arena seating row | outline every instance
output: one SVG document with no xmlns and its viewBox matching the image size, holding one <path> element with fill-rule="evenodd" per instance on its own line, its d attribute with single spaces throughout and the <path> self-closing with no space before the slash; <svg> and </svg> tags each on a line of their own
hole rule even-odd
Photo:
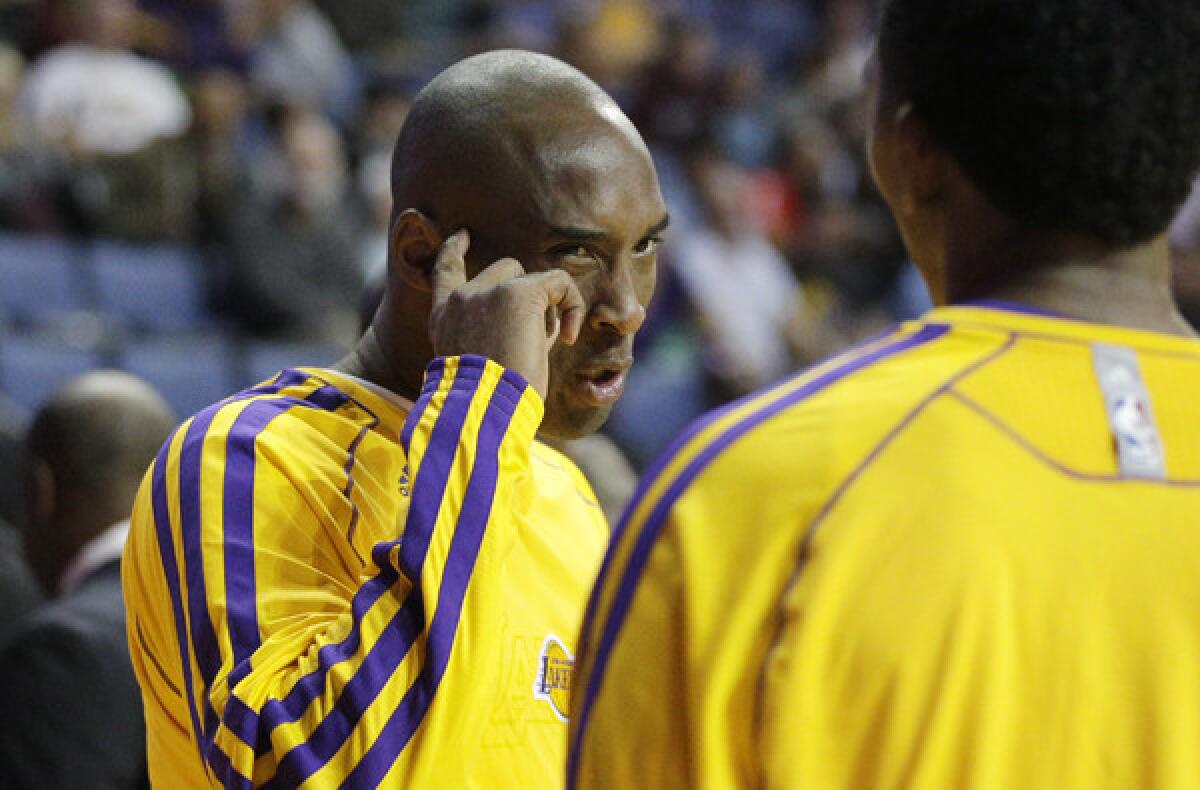
<svg viewBox="0 0 1200 790">
<path fill-rule="evenodd" d="M 136 339 L 115 350 L 79 347 L 53 335 L 0 334 L 0 391 L 28 411 L 32 411 L 52 392 L 72 377 L 92 369 L 107 367 L 129 370 L 153 383 L 181 416 L 189 415 L 217 400 L 267 378 L 283 368 L 304 365 L 323 365 L 331 363 L 341 356 L 341 350 L 327 345 L 280 343 L 244 340 L 215 333 L 174 337 Z"/>
<path fill-rule="evenodd" d="M 34 324 L 75 311 L 91 310 L 127 328 L 151 332 L 201 328 L 212 323 L 206 307 L 206 284 L 204 270 L 198 256 L 183 247 L 164 245 L 133 245 L 104 240 L 82 243 L 58 237 L 0 234 L 0 316 L 10 323 L 22 325 Z"/>
<path fill-rule="evenodd" d="M 198 255 L 182 247 L 131 245 L 110 241 L 76 242 L 62 238 L 0 233 L 0 392 L 30 412 L 54 390 L 73 376 L 100 367 L 117 367 L 137 374 L 155 384 L 182 417 L 290 366 L 329 364 L 341 355 L 341 350 L 326 345 L 271 342 L 243 337 L 222 326 L 207 308 L 205 273 Z"/>
</svg>

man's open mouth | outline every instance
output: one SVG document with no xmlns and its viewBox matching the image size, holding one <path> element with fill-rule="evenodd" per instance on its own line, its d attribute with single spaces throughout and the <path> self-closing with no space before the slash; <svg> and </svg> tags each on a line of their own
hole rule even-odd
<svg viewBox="0 0 1200 790">
<path fill-rule="evenodd" d="M 597 406 L 607 406 L 617 402 L 624 390 L 626 376 L 632 361 L 620 361 L 622 362 L 602 363 L 587 366 L 576 373 L 575 392 L 583 400 Z"/>
</svg>

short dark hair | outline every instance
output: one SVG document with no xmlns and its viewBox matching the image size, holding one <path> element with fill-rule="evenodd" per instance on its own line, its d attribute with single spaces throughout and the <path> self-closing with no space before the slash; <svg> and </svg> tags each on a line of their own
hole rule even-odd
<svg viewBox="0 0 1200 790">
<path fill-rule="evenodd" d="M 1200 163 L 1200 4 L 1194 0 L 882 0 L 878 49 L 887 91 L 912 104 L 913 109 L 981 191 L 1004 213 L 1033 227 L 1086 234 L 1118 247 L 1145 241 L 1162 232 L 1187 195 Z"/>
</svg>

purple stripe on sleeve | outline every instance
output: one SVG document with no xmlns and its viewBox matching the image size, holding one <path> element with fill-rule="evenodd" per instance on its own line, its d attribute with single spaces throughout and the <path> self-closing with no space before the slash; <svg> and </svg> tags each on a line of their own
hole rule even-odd
<svg viewBox="0 0 1200 790">
<path fill-rule="evenodd" d="M 294 407 L 312 405 L 332 412 L 348 402 L 348 396 L 326 385 L 300 401 L 290 398 L 273 398 L 253 401 L 236 417 L 227 434 L 223 503 L 223 537 L 227 623 L 231 641 L 234 668 L 230 675 L 230 687 L 235 686 L 250 670 L 250 658 L 260 643 L 255 572 L 254 523 L 256 453 L 256 438 L 276 417 Z"/>
<path fill-rule="evenodd" d="M 414 408 L 409 414 L 402 429 L 400 440 L 402 448 L 406 456 L 409 454 L 412 435 L 433 396 L 437 392 L 445 373 L 445 359 L 437 358 L 429 363 L 426 370 L 426 377 L 420 394 Z"/>
<path fill-rule="evenodd" d="M 446 485 L 458 447 L 464 422 L 484 371 L 485 361 L 480 358 L 462 357 L 441 414 L 439 414 L 417 473 L 419 478 L 427 477 L 439 483 L 430 486 L 424 479 L 415 481 L 399 557 L 399 570 L 416 585 L 437 518 Z M 440 379 L 428 383 L 426 391 L 435 391 Z M 409 417 L 409 421 L 420 420 L 420 416 L 415 410 Z"/>
<path fill-rule="evenodd" d="M 221 781 L 223 787 L 227 790 L 251 790 L 253 786 L 252 781 L 238 772 L 229 759 L 221 750 L 211 743 L 208 749 L 208 759 L 214 776 Z"/>
<path fill-rule="evenodd" d="M 236 701 L 236 705 L 226 708 L 225 725 L 247 743 L 256 743 L 256 754 L 263 754 L 270 749 L 270 730 L 279 724 L 298 720 L 312 700 L 318 696 L 323 688 L 326 675 L 332 666 L 347 659 L 358 650 L 361 640 L 360 622 L 365 615 L 396 581 L 399 576 L 392 566 L 384 564 L 380 573 L 360 587 L 353 599 L 351 608 L 354 626 L 349 634 L 339 643 L 326 645 L 318 651 L 317 668 L 299 681 L 284 700 L 270 700 L 264 708 L 263 716 L 271 725 L 261 730 L 259 714 L 244 704 L 234 695 L 230 695 L 230 703 Z M 396 544 L 380 544 L 378 548 L 391 546 Z M 391 623 L 398 624 L 398 616 Z"/>
<path fill-rule="evenodd" d="M 372 553 L 382 569 L 376 589 L 362 599 L 373 604 L 391 585 L 399 569 L 414 585 L 406 601 L 374 644 L 353 677 L 342 690 L 336 702 L 305 743 L 294 748 L 281 759 L 272 786 L 294 787 L 316 772 L 340 749 L 371 702 L 376 698 L 417 639 L 426 617 L 420 587 L 421 573 L 467 414 L 483 370 L 481 365 L 464 364 L 459 367 L 442 411 L 438 415 L 425 453 L 418 468 L 402 540 L 398 568 L 393 567 L 387 555 L 394 543 Z M 300 680 L 283 701 L 269 701 L 256 724 L 261 738 L 282 723 L 296 721 L 324 689 L 329 667 L 357 652 L 361 641 L 361 620 L 370 606 L 355 614 L 352 631 L 340 645 L 323 648 L 317 669 Z M 440 384 L 440 376 L 431 376 L 424 386 L 424 394 L 432 394 Z M 414 423 L 421 418 L 420 410 L 414 410 L 407 422 Z"/>
<path fill-rule="evenodd" d="M 498 476 L 499 450 L 517 405 L 512 393 L 498 387 L 480 428 L 475 460 L 445 567 L 436 610 L 427 639 L 425 660 L 420 674 L 365 755 L 342 785 L 348 788 L 377 786 L 414 735 L 430 706 L 449 662 L 467 589 L 479 552 L 491 512 Z"/>
<path fill-rule="evenodd" d="M 179 465 L 179 496 L 180 532 L 184 553 L 184 577 L 187 581 L 186 603 L 190 618 L 191 641 L 202 681 L 203 717 L 195 732 L 198 740 L 204 744 L 216 727 L 217 717 L 207 694 L 220 667 L 221 660 L 213 623 L 209 615 L 203 565 L 201 481 L 204 440 L 215 416 L 225 404 L 215 404 L 199 413 L 191 423 L 182 443 Z M 229 608 L 229 628 L 235 643 L 235 657 L 239 649 L 238 637 L 245 639 L 250 631 L 242 622 L 247 608 L 243 601 L 228 598 L 231 588 L 241 595 L 247 582 L 253 595 L 252 539 L 243 546 L 234 548 L 234 570 L 226 569 L 226 591 Z M 319 403 L 333 409 L 339 404 L 338 391 L 331 387 L 322 387 L 303 400 L 287 397 L 253 402 L 246 410 L 277 404 L 280 411 L 293 406 L 315 407 Z M 239 667 L 236 661 L 230 677 L 231 685 L 247 673 L 250 667 Z M 243 560 L 245 551 L 249 551 L 250 561 L 248 582 Z M 257 622 L 255 617 L 253 644 L 257 647 Z M 246 496 L 250 503 L 239 503 L 252 509 L 252 492 Z M 340 404 L 347 398 L 341 394 Z M 235 505 L 234 516 L 239 516 Z"/>
<path fill-rule="evenodd" d="M 186 603 L 188 612 L 192 647 L 200 674 L 203 705 L 202 728 L 196 731 L 196 736 L 203 742 L 216 726 L 216 717 L 207 693 L 221 665 L 221 659 L 214 626 L 207 605 L 207 594 L 203 563 L 201 492 L 204 442 L 212 422 L 223 404 L 216 404 L 203 410 L 194 417 L 183 439 L 179 460 L 179 495 L 180 535 L 183 547 L 184 575 L 187 585 Z"/>
<path fill-rule="evenodd" d="M 664 492 L 648 516 L 636 541 L 627 566 L 621 576 L 609 615 L 602 631 L 580 709 L 579 721 L 569 748 L 567 771 L 568 788 L 575 788 L 578 778 L 580 749 L 593 705 L 603 682 L 607 661 L 632 601 L 642 573 L 671 508 L 687 487 L 716 456 L 749 431 L 774 416 L 868 366 L 939 338 L 950 329 L 945 325 L 930 323 L 911 335 L 856 358 L 813 379 L 792 393 L 745 417 L 714 440 L 686 466 Z M 613 554 L 621 539 L 619 532 L 610 544 L 609 554 Z M 640 504 L 635 500 L 626 512 L 632 512 Z M 596 583 L 597 590 L 604 580 L 602 576 Z M 589 622 L 585 627 L 585 634 L 591 630 Z M 581 646 L 581 656 L 585 647 L 590 651 L 590 646 Z M 629 524 L 625 518 L 622 529 Z"/>
<path fill-rule="evenodd" d="M 156 458 L 152 475 L 152 507 L 161 560 L 171 600 L 182 665 L 183 683 L 183 695 L 187 702 L 193 731 L 196 735 L 200 758 L 203 763 L 203 747 L 199 739 L 200 725 L 194 690 L 183 600 L 170 521 L 167 492 L 166 471 L 170 447 L 177 434 L 177 430 L 165 442 Z"/>
</svg>

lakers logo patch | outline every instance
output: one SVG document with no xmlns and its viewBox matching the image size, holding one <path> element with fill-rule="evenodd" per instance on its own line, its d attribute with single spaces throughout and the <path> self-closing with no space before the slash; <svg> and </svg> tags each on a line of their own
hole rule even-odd
<svg viewBox="0 0 1200 790">
<path fill-rule="evenodd" d="M 558 718 L 563 722 L 567 722 L 570 688 L 574 662 L 574 657 L 561 640 L 550 634 L 543 643 L 538 663 L 538 669 L 533 688 L 533 698 L 547 702 Z"/>
</svg>

